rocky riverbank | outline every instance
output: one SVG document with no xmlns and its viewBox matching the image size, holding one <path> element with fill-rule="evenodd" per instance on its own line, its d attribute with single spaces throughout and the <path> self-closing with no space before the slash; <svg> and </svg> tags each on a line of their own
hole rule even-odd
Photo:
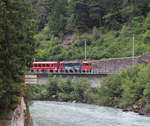
<svg viewBox="0 0 150 126">
<path fill-rule="evenodd" d="M 32 119 L 28 108 L 24 101 L 24 99 L 22 96 L 20 99 L 20 103 L 14 111 L 10 112 L 9 116 L 5 118 L 2 119 L 4 120 L 0 120 L 0 126 L 33 126 Z"/>
<path fill-rule="evenodd" d="M 150 116 L 150 113 L 146 112 L 147 107 L 150 107 L 143 104 L 145 103 L 139 103 L 137 104 L 131 105 L 123 109 L 123 111 L 128 112 L 128 111 L 132 111 L 138 113 L 139 115 L 143 115 Z"/>
</svg>

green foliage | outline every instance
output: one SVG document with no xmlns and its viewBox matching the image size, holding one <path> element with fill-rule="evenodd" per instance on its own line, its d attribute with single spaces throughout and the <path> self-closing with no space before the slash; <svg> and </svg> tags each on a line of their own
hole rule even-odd
<svg viewBox="0 0 150 126">
<path fill-rule="evenodd" d="M 33 37 L 34 31 L 34 21 L 32 17 L 32 9 L 29 1 L 19 0 L 21 1 L 12 0 L 6 1 L 2 0 L 0 3 L 0 53 L 0 103 L 0 110 L 1 112 L 6 111 L 8 111 L 15 108 L 19 101 L 19 97 L 23 95 L 24 95 L 22 91 L 23 86 L 22 84 L 24 71 L 25 71 L 27 66 L 29 66 L 32 59 L 32 55 L 34 54 L 34 48 L 35 46 Z"/>
<path fill-rule="evenodd" d="M 38 40 L 36 41 L 43 41 L 50 40 L 50 35 L 48 26 L 45 26 L 40 33 L 35 35 L 34 38 Z"/>
<path fill-rule="evenodd" d="M 149 35 L 150 27 L 150 13 L 149 15 L 150 6 L 149 8 L 150 2 L 147 0 L 138 0 L 134 1 L 118 0 L 77 0 L 47 0 L 47 3 L 43 1 L 46 4 L 45 8 L 48 12 L 47 16 L 48 22 L 45 26 L 35 37 L 40 45 L 35 56 L 37 60 L 63 60 L 84 59 L 84 41 L 87 40 L 87 58 L 90 59 L 112 58 L 119 57 L 126 57 L 131 56 L 132 44 L 132 34 L 135 33 L 135 55 L 139 55 L 150 51 L 149 41 L 150 41 Z M 64 48 L 65 37 L 68 35 L 72 36 L 72 43 L 65 48 Z M 47 44 L 52 43 L 54 44 Z"/>
<path fill-rule="evenodd" d="M 76 78 L 70 79 L 68 78 L 64 79 L 61 77 L 50 77 L 49 80 L 48 95 L 50 99 L 58 99 L 62 101 L 72 101 L 74 100 L 79 102 L 79 101 L 91 103 L 92 101 L 92 97 L 93 93 L 92 88 L 91 88 L 89 83 L 85 79 L 81 78 Z"/>
<path fill-rule="evenodd" d="M 45 41 L 43 45 L 42 43 L 37 50 L 37 54 L 35 56 L 36 60 L 41 61 L 47 60 L 52 61 L 59 61 L 63 59 L 62 52 L 63 48 L 61 47 L 59 39 L 56 37 L 51 37 L 50 40 L 47 41 L 43 40 L 41 41 Z"/>
<path fill-rule="evenodd" d="M 108 77 L 103 82 L 103 84 L 99 90 L 99 98 L 100 96 L 99 104 L 104 105 L 114 105 L 118 104 L 119 100 L 119 99 L 121 96 L 122 91 L 121 86 L 121 82 L 122 84 L 121 80 L 121 76 L 119 74 L 116 74 L 112 75 Z"/>
<path fill-rule="evenodd" d="M 129 26 L 125 26 L 119 31 L 114 31 L 106 32 L 103 29 L 94 27 L 92 31 L 89 33 L 76 34 L 72 35 L 72 39 L 73 43 L 69 45 L 68 46 L 67 48 L 63 48 L 63 43 L 61 39 L 47 35 L 46 34 L 41 32 L 40 35 L 45 36 L 45 35 L 47 36 L 42 39 L 38 39 L 38 37 L 36 37 L 37 39 L 40 43 L 39 49 L 37 51 L 37 55 L 36 53 L 37 60 L 66 60 L 83 59 L 84 57 L 84 45 L 85 39 L 87 42 L 87 58 L 90 59 L 114 58 L 117 57 L 127 57 L 131 56 L 132 52 L 132 36 L 133 30 L 135 33 L 135 55 L 140 55 L 144 53 L 144 52 L 148 52 L 150 51 L 149 40 L 150 42 L 149 33 L 149 25 L 147 20 L 149 20 L 149 16 L 148 16 L 144 19 L 145 18 L 141 16 L 139 17 L 134 17 Z M 47 41 L 46 38 L 50 38 Z M 49 44 L 48 43 L 54 43 L 52 44 L 47 45 Z M 56 53 L 53 52 L 56 51 Z"/>
<path fill-rule="evenodd" d="M 99 103 L 99 104 L 110 105 L 114 105 L 118 106 L 122 108 L 125 108 L 131 105 L 136 104 L 141 101 L 145 106 L 145 112 L 149 112 L 149 108 L 148 106 L 150 102 L 150 80 L 149 78 L 150 74 L 149 69 L 150 71 L 150 65 L 139 65 L 125 70 L 122 72 L 118 74 L 108 76 L 104 81 L 103 80 L 102 86 L 99 90 L 99 95 L 101 100 Z"/>
<path fill-rule="evenodd" d="M 149 37 L 150 31 L 146 31 L 144 35 L 143 36 L 143 42 L 146 44 L 150 42 L 150 35 Z"/>
<path fill-rule="evenodd" d="M 48 0 L 31 0 L 33 9 L 34 11 L 34 15 L 33 16 L 36 21 L 37 25 L 37 32 L 41 31 L 45 26 L 46 23 L 47 25 L 48 21 L 48 12 L 49 14 L 48 8 L 49 4 L 48 6 Z"/>
<path fill-rule="evenodd" d="M 138 0 L 134 1 L 120 0 L 90 0 L 40 0 L 34 1 L 36 0 L 31 0 L 36 13 L 36 15 L 35 19 L 37 19 L 38 23 L 38 27 L 39 29 L 44 28 L 44 25 L 49 24 L 50 33 L 54 35 L 58 35 L 62 32 L 71 31 L 85 31 L 94 27 L 104 27 L 110 30 L 117 30 L 121 29 L 124 24 L 128 24 L 135 16 L 142 16 L 146 17 L 150 9 L 150 2 L 147 0 Z"/>
<path fill-rule="evenodd" d="M 56 35 L 56 36 L 60 35 L 60 33 L 64 32 L 64 31 L 66 24 L 66 16 L 65 18 L 66 12 L 67 0 L 62 0 L 64 1 L 60 0 L 48 0 L 49 8 L 48 7 L 49 12 L 49 16 L 48 17 L 49 21 L 48 24 L 50 31 L 50 32 L 52 35 Z"/>
<path fill-rule="evenodd" d="M 84 102 L 89 103 L 96 103 L 97 99 L 98 99 L 97 90 L 98 89 L 92 88 L 91 88 L 89 83 L 86 79 L 82 78 L 65 78 L 65 79 L 61 77 L 51 76 L 49 78 L 49 84 L 47 85 L 28 85 L 26 86 L 27 90 L 27 97 L 26 95 L 27 100 L 33 100 L 31 99 L 42 100 L 51 100 L 68 101 Z"/>
<path fill-rule="evenodd" d="M 47 98 L 46 94 L 47 96 L 47 90 L 48 86 L 46 85 L 27 85 L 27 97 L 25 97 L 29 100 L 41 100 L 39 99 L 43 100 Z"/>
</svg>

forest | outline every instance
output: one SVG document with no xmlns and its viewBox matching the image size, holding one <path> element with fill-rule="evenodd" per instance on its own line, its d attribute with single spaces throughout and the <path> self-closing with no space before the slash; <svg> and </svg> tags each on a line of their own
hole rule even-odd
<svg viewBox="0 0 150 126">
<path fill-rule="evenodd" d="M 24 74 L 28 69 L 33 59 L 37 61 L 53 61 L 72 60 L 79 59 L 83 60 L 84 56 L 84 41 L 87 41 L 87 58 L 91 60 L 96 59 L 120 57 L 124 57 L 131 56 L 132 42 L 132 37 L 135 33 L 135 55 L 139 55 L 150 51 L 150 0 L 0 0 L 0 74 L 0 119 L 3 112 L 4 113 L 8 113 L 16 108 L 20 100 L 20 96 L 24 96 L 27 102 L 28 98 L 27 93 L 28 88 L 24 83 Z M 122 76 L 123 82 L 118 84 L 121 88 L 121 93 L 119 87 L 119 96 L 125 100 L 131 102 L 131 96 L 126 100 L 126 91 L 130 91 L 131 84 L 135 82 L 135 87 L 144 85 L 146 86 L 133 90 L 134 94 L 132 95 L 136 99 L 132 102 L 135 102 L 140 99 L 144 99 L 147 105 L 149 105 L 149 80 L 148 76 L 143 76 L 143 74 L 149 75 L 148 67 L 145 66 L 137 71 L 145 71 L 145 73 L 133 74 L 125 75 L 116 75 L 117 77 L 110 77 L 111 81 L 104 81 L 106 85 L 103 89 L 108 91 L 109 97 L 100 97 L 105 98 L 103 103 L 96 103 L 99 104 L 115 104 L 120 105 L 120 100 L 113 91 L 107 90 L 107 85 L 111 82 L 118 83 L 112 79 L 115 78 L 118 80 L 118 76 Z M 60 92 L 59 97 L 70 99 L 66 95 Z M 113 102 L 111 103 L 107 102 L 109 98 Z M 134 79 L 136 75 L 140 80 Z M 135 94 L 139 94 L 142 92 L 142 96 L 140 95 L 136 96 Z M 70 87 L 73 89 L 79 87 Z M 125 82 L 127 85 L 122 84 Z M 82 92 L 81 98 L 84 93 Z M 129 78 L 133 76 L 133 79 Z M 126 103 L 122 104 L 126 106 Z M 81 97 L 74 96 L 77 98 Z"/>
<path fill-rule="evenodd" d="M 87 58 L 91 60 L 94 59 L 110 58 L 123 57 L 127 57 L 131 56 L 132 44 L 132 37 L 135 33 L 135 55 L 139 55 L 150 51 L 149 41 L 150 25 L 150 0 L 42 0 L 36 1 L 32 0 L 34 9 L 36 13 L 37 27 L 37 34 L 34 36 L 39 46 L 36 51 L 35 60 L 39 61 L 40 60 L 46 61 L 47 60 L 72 60 L 79 59 L 83 60 L 84 54 L 84 41 L 87 41 Z"/>
</svg>

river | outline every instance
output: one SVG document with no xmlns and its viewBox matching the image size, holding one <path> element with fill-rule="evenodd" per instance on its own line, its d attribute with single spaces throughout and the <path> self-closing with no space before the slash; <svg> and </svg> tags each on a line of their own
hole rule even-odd
<svg viewBox="0 0 150 126">
<path fill-rule="evenodd" d="M 150 117 L 142 116 L 132 112 L 123 112 L 122 110 L 118 109 L 111 108 L 107 107 L 103 107 L 95 105 L 82 104 L 78 103 L 69 103 L 61 102 L 41 101 L 34 101 L 32 105 L 30 107 L 31 114 L 33 119 L 34 126 L 150 126 Z"/>
</svg>

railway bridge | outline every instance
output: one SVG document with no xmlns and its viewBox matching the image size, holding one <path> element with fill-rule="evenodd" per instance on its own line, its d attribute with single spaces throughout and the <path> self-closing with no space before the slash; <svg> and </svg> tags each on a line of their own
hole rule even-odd
<svg viewBox="0 0 150 126">
<path fill-rule="evenodd" d="M 150 54 L 148 53 L 140 56 L 134 57 L 134 60 L 132 57 L 120 58 L 116 58 L 100 60 L 92 60 L 86 61 L 92 64 L 93 68 L 94 69 L 90 72 L 86 72 L 72 71 L 65 71 L 61 72 L 57 71 L 52 72 L 48 71 L 41 71 L 35 72 L 31 75 L 26 75 L 25 78 L 25 83 L 36 84 L 47 84 L 48 82 L 48 76 L 50 75 L 61 76 L 65 78 L 68 77 L 72 78 L 76 77 L 80 77 L 87 78 L 90 82 L 92 87 L 96 87 L 100 84 L 104 77 L 105 77 L 110 74 L 120 72 L 124 69 L 130 67 L 134 65 L 143 63 L 146 64 L 150 62 Z"/>
</svg>

